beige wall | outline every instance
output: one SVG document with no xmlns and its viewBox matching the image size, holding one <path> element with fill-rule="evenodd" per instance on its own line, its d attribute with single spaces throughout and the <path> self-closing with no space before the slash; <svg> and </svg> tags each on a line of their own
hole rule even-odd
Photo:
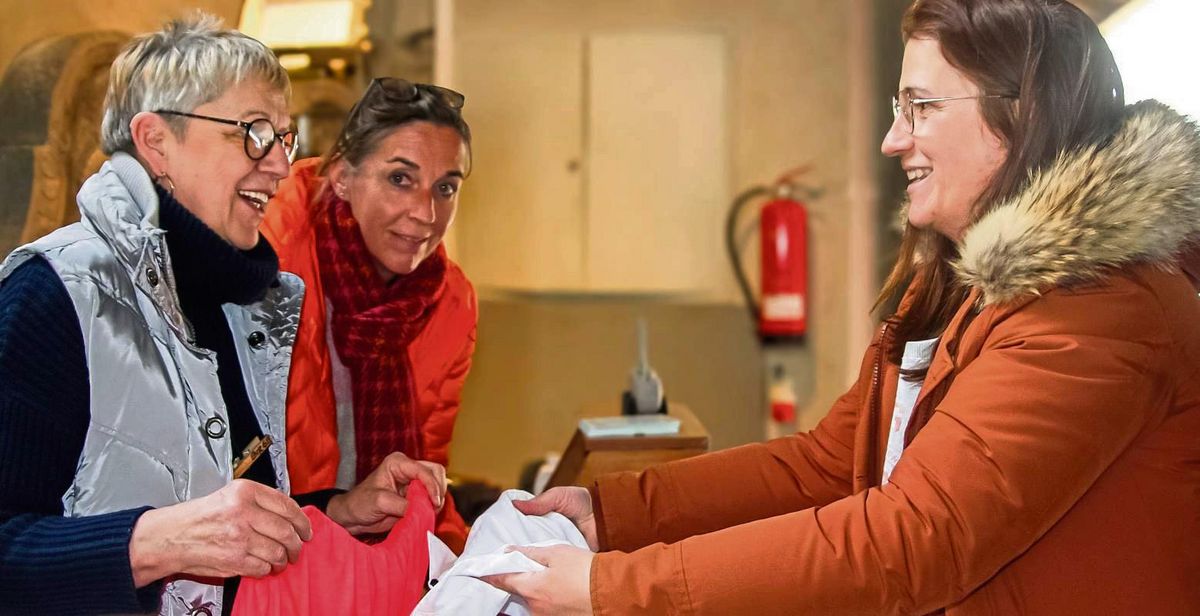
<svg viewBox="0 0 1200 616">
<path fill-rule="evenodd" d="M 847 251 L 869 239 L 850 237 L 851 129 L 851 21 L 870 17 L 863 3 L 816 0 L 661 0 L 607 0 L 603 2 L 522 0 L 453 0 L 454 41 L 503 38 L 533 32 L 573 35 L 622 31 L 695 31 L 719 33 L 728 41 L 730 185 L 727 201 L 746 187 L 771 181 L 781 171 L 811 161 L 814 171 L 806 180 L 825 189 L 825 197 L 811 204 L 810 295 L 810 334 L 804 347 L 761 352 L 743 308 L 730 302 L 553 294 L 497 295 L 483 288 L 479 348 L 454 442 L 451 470 L 512 485 L 523 462 L 564 446 L 580 409 L 599 400 L 616 400 L 632 364 L 633 317 L 645 313 L 651 317 L 653 362 L 663 376 L 669 397 L 688 403 L 709 427 L 717 449 L 760 439 L 764 436 L 764 367 L 772 361 L 785 364 L 800 386 L 801 428 L 813 426 L 847 385 L 847 366 L 859 361 L 863 336 L 851 332 L 870 327 L 863 305 L 850 299 Z M 510 177 L 495 185 L 467 184 L 459 221 L 467 220 L 473 208 L 506 208 L 504 195 L 537 178 Z M 745 254 L 749 271 L 756 272 L 756 252 Z M 462 63 L 462 48 L 448 54 Z"/>
<path fill-rule="evenodd" d="M 652 365 L 663 380 L 668 401 L 684 401 L 710 429 L 714 448 L 727 447 L 761 438 L 762 412 L 761 359 L 745 312 L 736 306 L 694 306 L 633 299 L 573 297 L 511 297 L 488 298 L 481 302 L 478 345 L 452 447 L 451 472 L 486 478 L 504 486 L 515 486 L 523 464 L 550 451 L 563 450 L 584 407 L 607 403 L 615 414 L 635 361 L 635 322 L 638 317 L 647 318 Z"/>
<path fill-rule="evenodd" d="M 135 33 L 156 29 L 166 20 L 185 15 L 190 9 L 202 9 L 224 19 L 227 26 L 236 26 L 242 0 L 191 0 L 184 2 L 177 0 L 112 0 L 101 2 L 90 0 L 47 0 L 39 2 L 5 2 L 4 19 L 0 20 L 0 71 L 6 68 L 14 56 L 26 45 L 48 37 L 97 30 L 112 30 Z"/>
</svg>

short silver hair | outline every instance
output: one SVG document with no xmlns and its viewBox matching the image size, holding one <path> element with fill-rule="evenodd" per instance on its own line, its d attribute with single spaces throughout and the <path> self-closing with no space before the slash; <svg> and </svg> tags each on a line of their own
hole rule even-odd
<svg viewBox="0 0 1200 616">
<path fill-rule="evenodd" d="M 271 50 L 260 42 L 239 32 L 223 28 L 219 19 L 199 11 L 189 18 L 169 22 L 162 30 L 135 37 L 112 63 L 101 125 L 101 149 L 108 156 L 118 151 L 133 153 L 134 148 L 130 127 L 133 118 L 138 112 L 164 110 L 188 112 L 223 95 L 225 91 L 247 79 L 260 79 L 277 88 L 290 98 L 290 83 L 287 73 Z M 173 131 L 182 138 L 186 118 L 169 116 L 167 120 Z"/>
</svg>

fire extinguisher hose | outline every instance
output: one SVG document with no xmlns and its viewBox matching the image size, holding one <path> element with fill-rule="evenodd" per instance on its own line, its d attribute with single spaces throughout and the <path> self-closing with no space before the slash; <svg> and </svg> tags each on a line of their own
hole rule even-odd
<svg viewBox="0 0 1200 616">
<path fill-rule="evenodd" d="M 756 186 L 741 193 L 734 199 L 726 219 L 725 232 L 726 247 L 732 267 L 745 301 L 752 322 L 757 322 L 760 310 L 749 283 L 738 249 L 736 239 L 737 223 L 741 210 L 754 199 L 769 192 L 769 188 L 765 186 Z"/>
</svg>

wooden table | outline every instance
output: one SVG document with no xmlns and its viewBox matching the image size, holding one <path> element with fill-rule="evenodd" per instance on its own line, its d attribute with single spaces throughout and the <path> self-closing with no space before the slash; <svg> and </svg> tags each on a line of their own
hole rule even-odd
<svg viewBox="0 0 1200 616">
<path fill-rule="evenodd" d="M 679 419 L 681 424 L 679 433 L 671 435 L 588 437 L 577 428 L 546 487 L 577 485 L 588 486 L 600 475 L 623 471 L 639 471 L 653 465 L 706 453 L 709 447 L 709 436 L 703 425 L 685 405 L 669 401 L 668 415 Z M 618 414 L 616 410 L 600 404 L 585 410 L 583 418 Z"/>
</svg>

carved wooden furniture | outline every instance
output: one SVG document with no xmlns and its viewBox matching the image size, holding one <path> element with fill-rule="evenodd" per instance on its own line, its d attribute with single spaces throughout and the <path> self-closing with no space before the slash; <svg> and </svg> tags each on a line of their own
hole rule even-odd
<svg viewBox="0 0 1200 616">
<path fill-rule="evenodd" d="M 51 38 L 29 45 L 10 63 L 0 83 L 0 186 L 4 187 L 4 198 L 0 200 L 0 254 L 79 219 L 75 196 L 84 179 L 96 171 L 104 158 L 98 150 L 100 123 L 110 64 L 130 36 L 116 32 L 88 32 Z"/>
</svg>

